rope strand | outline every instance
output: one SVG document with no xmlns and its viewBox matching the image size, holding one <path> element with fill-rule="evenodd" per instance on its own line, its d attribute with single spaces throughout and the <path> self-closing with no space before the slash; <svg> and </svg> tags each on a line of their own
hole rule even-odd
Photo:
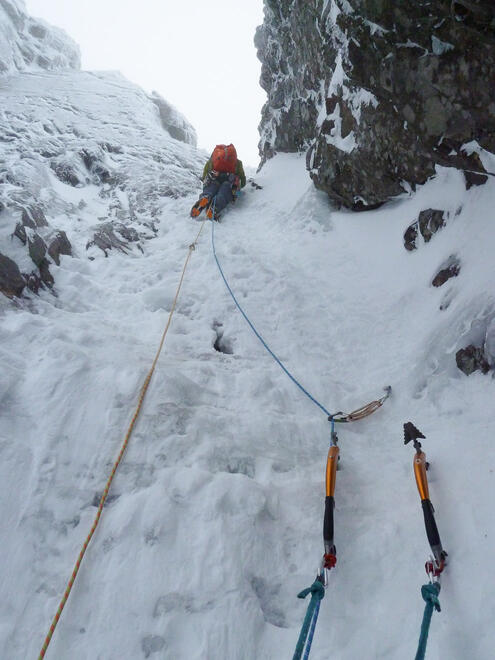
<svg viewBox="0 0 495 660">
<path fill-rule="evenodd" d="M 37 660 L 43 660 L 70 594 L 80 568 L 84 556 L 99 523 L 107 496 L 114 478 L 128 445 L 137 420 L 153 374 L 164 344 L 165 339 L 171 323 L 185 275 L 188 264 L 204 227 L 206 221 L 204 221 L 194 241 L 189 247 L 188 254 L 184 264 L 180 280 L 164 331 L 157 351 L 151 367 L 146 377 L 138 398 L 138 403 L 119 453 L 103 492 L 93 524 L 80 552 L 67 586 Z"/>
<path fill-rule="evenodd" d="M 325 595 L 325 590 L 324 586 L 320 580 L 316 579 L 312 585 L 298 594 L 298 598 L 304 599 L 307 595 L 311 594 L 311 598 L 301 630 L 293 657 L 293 660 L 301 660 L 304 652 L 304 660 L 307 660 L 310 652 L 320 607 L 320 603 Z"/>
<path fill-rule="evenodd" d="M 440 591 L 440 587 L 439 583 L 430 583 L 422 586 L 421 593 L 423 598 L 426 603 L 421 626 L 420 636 L 417 653 L 416 652 L 415 660 L 424 660 L 426 652 L 426 648 L 433 610 L 435 609 L 439 612 L 441 611 L 440 604 L 438 597 Z"/>
<path fill-rule="evenodd" d="M 214 237 L 214 222 L 212 222 L 212 242 L 213 254 L 222 278 L 235 304 L 252 330 L 268 352 L 286 374 L 299 389 L 317 406 L 329 417 L 333 415 L 315 398 L 312 396 L 290 372 L 278 357 L 271 349 L 253 324 L 250 320 L 235 296 L 225 276 L 217 256 L 216 251 Z"/>
</svg>

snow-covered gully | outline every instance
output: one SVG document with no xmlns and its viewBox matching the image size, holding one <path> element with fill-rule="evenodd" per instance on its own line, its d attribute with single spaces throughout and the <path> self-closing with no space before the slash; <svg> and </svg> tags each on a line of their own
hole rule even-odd
<svg viewBox="0 0 495 660">
<path fill-rule="evenodd" d="M 217 228 L 217 250 L 242 303 L 283 360 L 329 406 L 349 410 L 376 395 L 377 384 L 392 383 L 395 397 L 374 416 L 341 432 L 342 461 L 337 512 L 339 562 L 322 609 L 312 657 L 326 659 L 333 648 L 337 657 L 409 657 L 416 645 L 422 605 L 419 593 L 427 545 L 402 439 L 402 423 L 412 417 L 429 438 L 430 482 L 451 562 L 442 590 L 442 614 L 434 620 L 428 658 L 489 657 L 491 638 L 470 630 L 489 630 L 490 610 L 480 606 L 488 597 L 493 467 L 478 455 L 491 456 L 489 419 L 493 382 L 480 375 L 468 379 L 448 365 L 475 303 L 483 310 L 490 301 L 473 295 L 493 275 L 482 255 L 493 248 L 494 232 L 490 222 L 491 187 L 462 192 L 455 173 L 446 170 L 411 197 L 365 216 L 329 211 L 326 200 L 307 181 L 301 156 L 278 156 L 258 176 L 263 190 L 249 190 Z M 93 541 L 50 650 L 53 657 L 90 658 L 184 657 L 274 658 L 292 655 L 303 613 L 297 592 L 311 581 L 320 558 L 324 466 L 329 424 L 271 361 L 234 306 L 216 270 L 207 236 L 203 236 L 193 257 L 176 314 L 136 432 L 113 488 L 101 528 Z M 2 478 L 2 564 L 7 566 L 2 603 L 3 657 L 35 657 L 90 524 L 176 289 L 180 266 L 197 226 L 187 217 L 193 196 L 164 202 L 157 238 L 147 243 L 145 251 L 88 260 L 65 257 L 56 271 L 58 299 L 44 292 L 34 304 L 3 314 L 1 330 L 7 368 L 9 405 L 3 407 Z M 406 255 L 401 238 L 412 217 L 434 200 L 458 212 L 442 239 Z M 461 244 L 466 276 L 456 279 L 448 309 L 438 310 L 445 293 L 427 286 L 444 254 Z M 219 318 L 231 355 L 214 350 Z M 464 557 L 483 572 L 465 571 Z M 469 592 L 472 606 L 466 611 L 463 593 Z M 465 483 L 465 496 L 459 500 L 457 485 Z M 468 436 L 472 451 L 463 451 Z"/>
<path fill-rule="evenodd" d="M 163 98 L 148 94 L 115 72 L 80 72 L 78 47 L 64 33 L 27 16 L 23 0 L 0 0 L 0 447 L 0 660 L 36 659 L 99 506 L 171 312 L 186 256 L 191 257 L 173 318 L 134 431 L 104 503 L 103 512 L 46 655 L 46 660 L 272 660 L 292 657 L 307 606 L 296 595 L 313 581 L 322 558 L 325 497 L 335 486 L 334 537 L 338 555 L 321 608 L 311 654 L 312 660 L 400 660 L 414 657 L 423 609 L 424 562 L 430 551 L 411 467 L 411 449 L 404 447 L 404 423 L 410 421 L 421 430 L 430 467 L 428 474 L 415 472 L 420 493 L 428 487 L 449 563 L 442 576 L 441 613 L 433 616 L 427 660 L 492 660 L 495 647 L 493 569 L 495 473 L 494 449 L 495 287 L 494 176 L 466 177 L 460 169 L 439 167 L 426 183 L 390 199 L 403 186 L 396 176 L 381 208 L 361 214 L 337 210 L 309 179 L 304 154 L 279 154 L 269 159 L 219 225 L 206 224 L 193 252 L 190 247 L 201 226 L 189 217 L 207 154 L 197 149 L 195 129 Z M 394 393 L 372 416 L 338 427 L 340 470 L 325 481 L 330 426 L 325 411 L 351 411 L 380 397 L 388 384 Z M 217 257 L 242 309 L 288 370 L 323 407 L 318 409 L 272 360 L 240 314 L 217 269 L 208 230 L 214 226 Z M 278 106 L 264 115 L 265 156 L 279 149 L 271 139 L 294 137 Z M 495 173 L 495 159 L 474 140 L 460 147 L 456 162 L 467 169 L 472 161 Z M 356 116 L 386 109 L 358 90 Z M 278 82 L 300 101 L 291 66 Z M 334 37 L 337 4 L 321 3 Z M 421 496 L 433 547 L 440 554 L 426 498 Z M 466 349 L 466 372 L 483 366 L 468 377 L 455 364 L 459 350 Z M 278 55 L 278 37 L 269 30 L 266 54 Z M 351 157 L 359 170 L 361 151 L 344 152 Z M 321 108 L 337 117 L 336 105 Z M 342 146 L 340 128 L 332 146 Z"/>
</svg>

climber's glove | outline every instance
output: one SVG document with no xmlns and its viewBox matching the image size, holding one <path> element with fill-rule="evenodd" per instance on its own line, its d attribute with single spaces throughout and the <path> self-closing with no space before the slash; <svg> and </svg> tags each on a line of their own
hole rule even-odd
<svg viewBox="0 0 495 660">
<path fill-rule="evenodd" d="M 219 173 L 215 170 L 210 170 L 205 179 L 204 184 L 207 185 L 212 184 L 210 183 L 216 182 Z"/>
</svg>

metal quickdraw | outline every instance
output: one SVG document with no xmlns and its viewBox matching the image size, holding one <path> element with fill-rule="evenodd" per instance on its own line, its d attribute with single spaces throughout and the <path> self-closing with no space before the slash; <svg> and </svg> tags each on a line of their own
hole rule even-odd
<svg viewBox="0 0 495 660">
<path fill-rule="evenodd" d="M 358 421 L 370 415 L 380 408 L 383 404 L 392 394 L 392 387 L 387 385 L 384 389 L 385 395 L 379 399 L 371 402 L 347 414 L 340 411 L 328 417 L 328 420 L 337 423 L 348 423 L 354 421 Z"/>
</svg>

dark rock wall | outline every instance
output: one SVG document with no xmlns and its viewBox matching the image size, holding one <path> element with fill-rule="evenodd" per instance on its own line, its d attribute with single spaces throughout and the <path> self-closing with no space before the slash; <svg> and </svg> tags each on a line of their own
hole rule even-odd
<svg viewBox="0 0 495 660">
<path fill-rule="evenodd" d="M 254 38 L 262 65 L 261 83 L 269 97 L 262 111 L 260 153 L 264 161 L 278 151 L 308 151 L 308 168 L 316 186 L 326 191 L 333 200 L 354 209 L 375 207 L 402 191 L 404 181 L 413 186 L 422 183 L 434 173 L 436 164 L 458 167 L 471 173 L 484 172 L 477 150 L 495 151 L 495 3 L 491 0 L 294 0 L 265 0 L 265 20 Z"/>
</svg>

